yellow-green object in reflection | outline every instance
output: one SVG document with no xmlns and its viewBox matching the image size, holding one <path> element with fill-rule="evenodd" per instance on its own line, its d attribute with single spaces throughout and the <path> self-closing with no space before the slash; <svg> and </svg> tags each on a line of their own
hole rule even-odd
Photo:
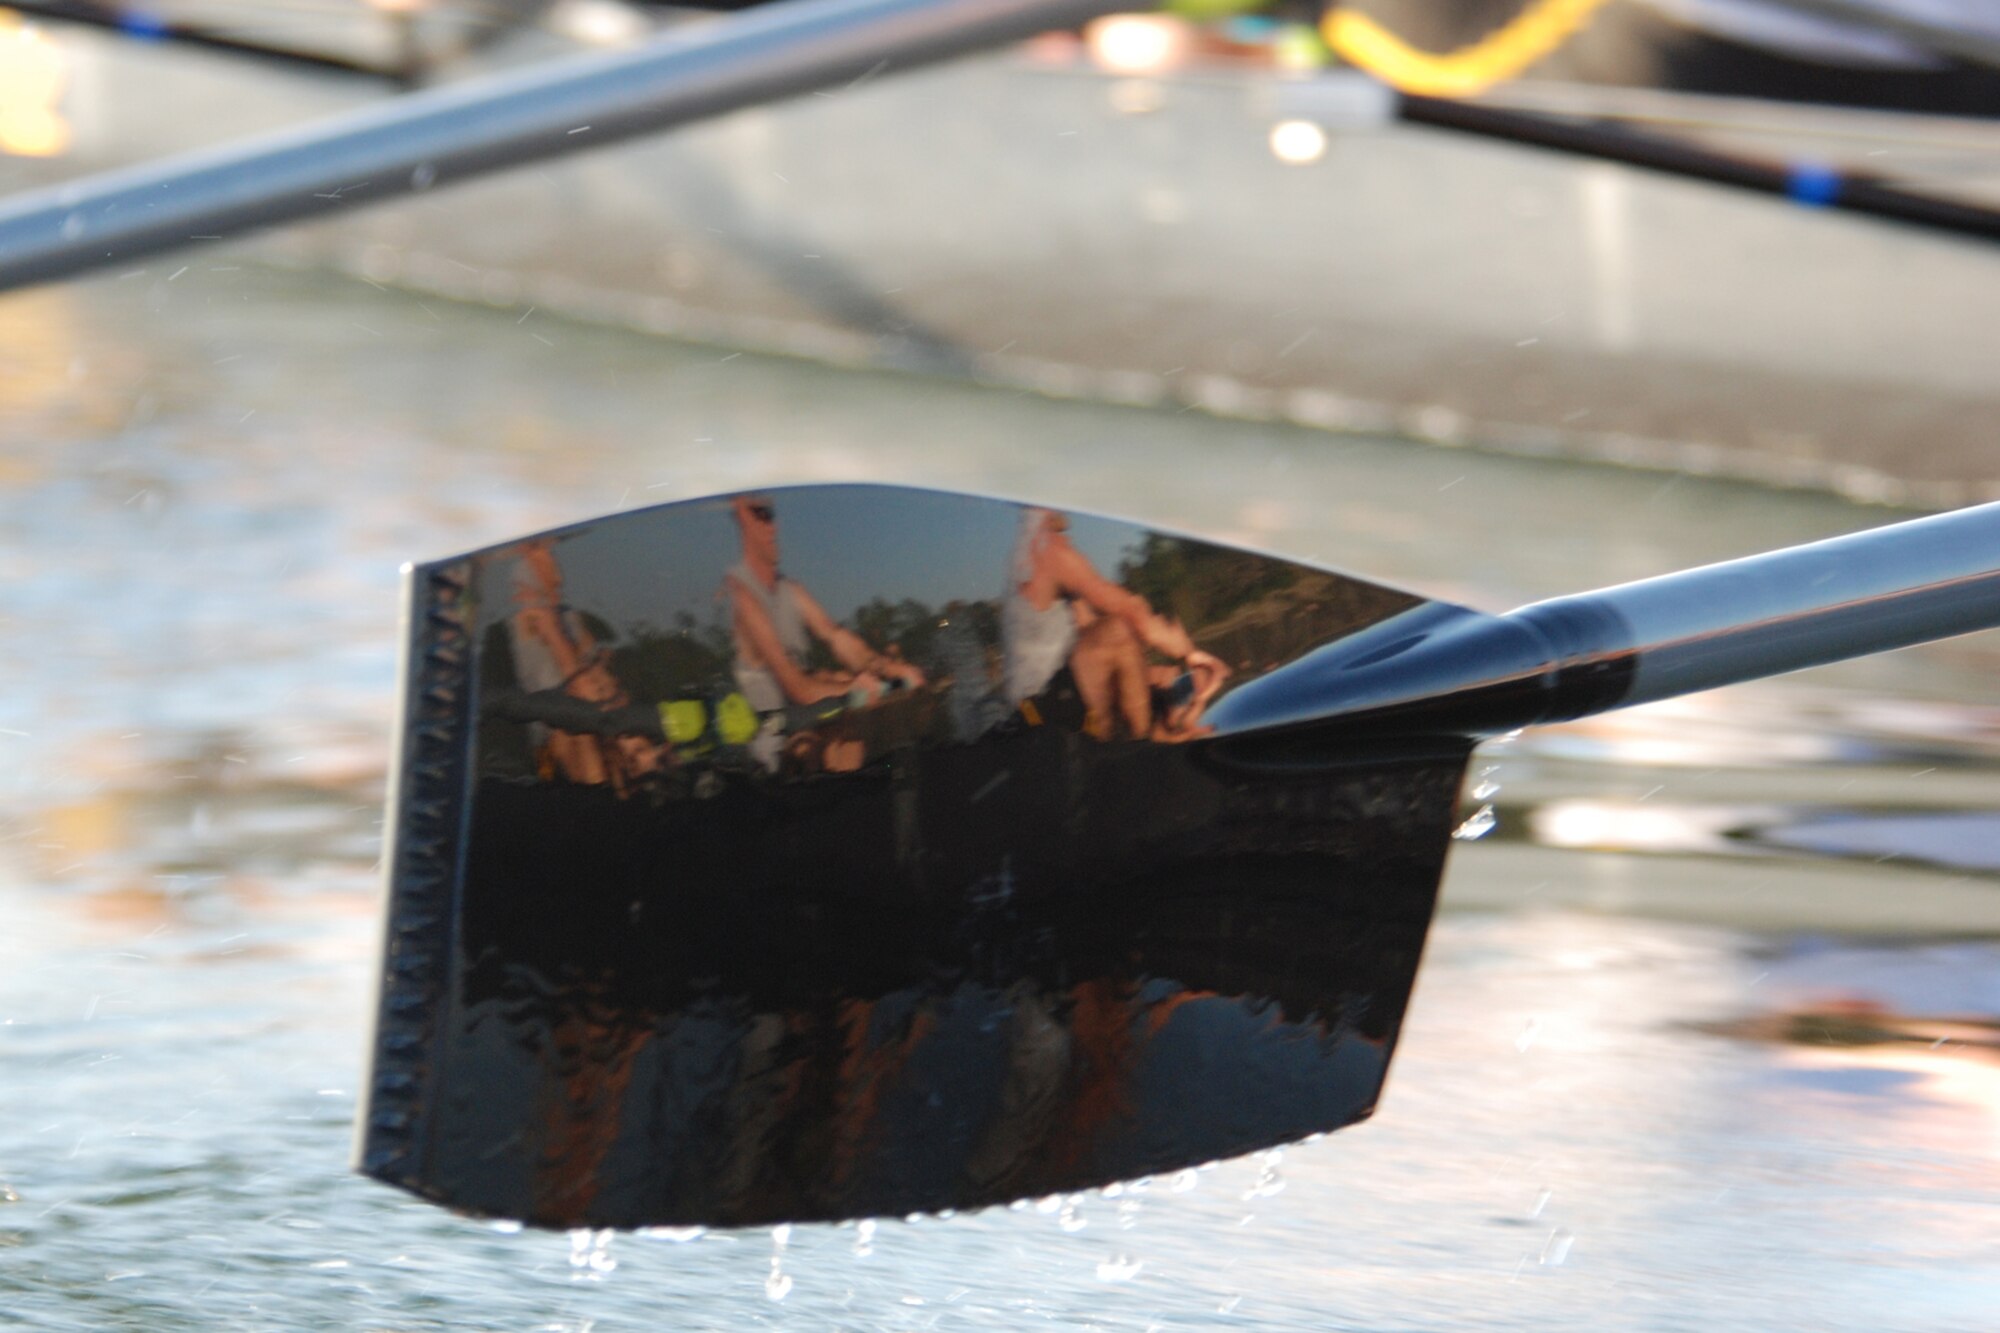
<svg viewBox="0 0 2000 1333">
<path fill-rule="evenodd" d="M 741 693 L 731 693 L 721 700 L 716 709 L 716 727 L 721 740 L 728 744 L 745 744 L 757 734 L 760 724 L 757 713 Z"/>
<path fill-rule="evenodd" d="M 687 745 L 701 738 L 708 728 L 707 709 L 700 700 L 672 700 L 659 703 L 658 708 L 663 730 L 669 742 L 679 746 Z"/>
</svg>

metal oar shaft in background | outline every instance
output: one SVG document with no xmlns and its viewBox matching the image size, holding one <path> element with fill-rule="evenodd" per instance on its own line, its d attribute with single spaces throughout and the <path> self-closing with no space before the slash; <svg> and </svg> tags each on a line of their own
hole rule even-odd
<svg viewBox="0 0 2000 1333">
<path fill-rule="evenodd" d="M 418 191 L 434 184 L 536 160 L 972 52 L 1119 9 L 1115 0 L 788 0 L 750 13 L 667 34 L 633 50 L 570 59 L 404 97 L 303 128 L 0 201 L 0 290 L 63 278 L 96 266 Z"/>
<path fill-rule="evenodd" d="M 1541 602 L 1495 617 L 1434 602 L 1372 627 L 1240 689 L 1210 713 L 1220 731 L 1235 732 L 1303 725 L 1319 736 L 1491 735 L 2000 626 L 2000 504 L 1989 504 L 1596 591 Z"/>
<path fill-rule="evenodd" d="M 1396 118 L 1411 124 L 1651 170 L 1786 200 L 1803 207 L 1852 213 L 1989 242 L 2000 241 L 2000 210 L 1980 203 L 1912 191 L 1881 178 L 1811 159 L 1769 160 L 1714 149 L 1685 138 L 1563 117 L 1530 113 L 1468 100 L 1400 94 L 1393 105 Z"/>
</svg>

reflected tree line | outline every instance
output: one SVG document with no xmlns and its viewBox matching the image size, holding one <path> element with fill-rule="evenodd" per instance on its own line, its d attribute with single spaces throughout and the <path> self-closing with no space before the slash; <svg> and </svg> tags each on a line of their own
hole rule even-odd
<svg viewBox="0 0 2000 1333">
<path fill-rule="evenodd" d="M 622 638 L 600 620 L 595 627 L 604 640 L 611 643 L 610 668 L 636 698 L 669 699 L 685 693 L 727 689 L 735 649 L 729 627 L 721 616 L 705 625 L 683 611 L 669 628 L 642 621 L 630 624 Z M 961 658 L 946 652 L 944 641 L 954 634 L 968 637 L 986 654 L 998 653 L 1000 631 L 997 605 L 991 601 L 952 601 L 939 608 L 910 598 L 894 602 L 877 597 L 859 607 L 851 618 L 853 629 L 867 641 L 895 651 L 933 676 L 949 678 Z M 839 666 L 824 643 L 811 641 L 805 665 L 810 670 L 833 670 Z"/>
</svg>

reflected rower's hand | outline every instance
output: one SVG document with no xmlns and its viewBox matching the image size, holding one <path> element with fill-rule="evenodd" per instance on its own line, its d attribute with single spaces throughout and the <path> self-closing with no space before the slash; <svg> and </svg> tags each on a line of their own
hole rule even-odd
<svg viewBox="0 0 2000 1333">
<path fill-rule="evenodd" d="M 1168 742 L 1180 742 L 1204 737 L 1213 733 L 1213 727 L 1200 722 L 1203 712 L 1230 672 L 1227 665 L 1211 654 L 1191 647 L 1183 664 L 1195 688 L 1193 695 L 1158 722 L 1153 739 Z"/>
<path fill-rule="evenodd" d="M 857 678 L 841 672 L 817 672 L 807 678 L 808 696 L 794 701 L 805 704 L 812 704 L 849 697 Z"/>
<path fill-rule="evenodd" d="M 856 707 L 868 707 L 880 701 L 887 689 L 885 682 L 871 670 L 865 670 L 852 677 L 847 693 L 850 704 Z"/>
<path fill-rule="evenodd" d="M 1193 676 L 1197 687 L 1195 699 L 1198 704 L 1205 705 L 1230 673 L 1230 668 L 1218 658 L 1202 650 L 1194 649 L 1185 658 L 1184 665 Z"/>
</svg>

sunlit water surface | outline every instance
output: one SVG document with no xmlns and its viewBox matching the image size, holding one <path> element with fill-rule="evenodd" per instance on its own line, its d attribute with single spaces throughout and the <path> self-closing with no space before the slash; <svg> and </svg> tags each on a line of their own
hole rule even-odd
<svg viewBox="0 0 2000 1333">
<path fill-rule="evenodd" d="M 2000 889 L 1994 874 L 1995 645 L 1974 639 L 1522 738 L 1484 751 L 1465 813 L 1493 804 L 1495 831 L 1460 847 L 1383 1109 L 1371 1124 L 1284 1152 L 1093 1196 L 946 1220 L 676 1237 L 504 1234 L 347 1174 L 375 941 L 375 868 L 394 668 L 397 566 L 609 509 L 753 484 L 863 476 L 1043 497 L 1268 547 L 1492 608 L 1889 519 L 1823 498 L 1080 405 L 742 357 L 253 269 L 212 258 L 0 301 L 0 667 L 0 1320 L 37 1328 L 369 1329 L 1686 1328 L 1982 1329 L 2000 1307 L 2000 1059 Z"/>
</svg>

